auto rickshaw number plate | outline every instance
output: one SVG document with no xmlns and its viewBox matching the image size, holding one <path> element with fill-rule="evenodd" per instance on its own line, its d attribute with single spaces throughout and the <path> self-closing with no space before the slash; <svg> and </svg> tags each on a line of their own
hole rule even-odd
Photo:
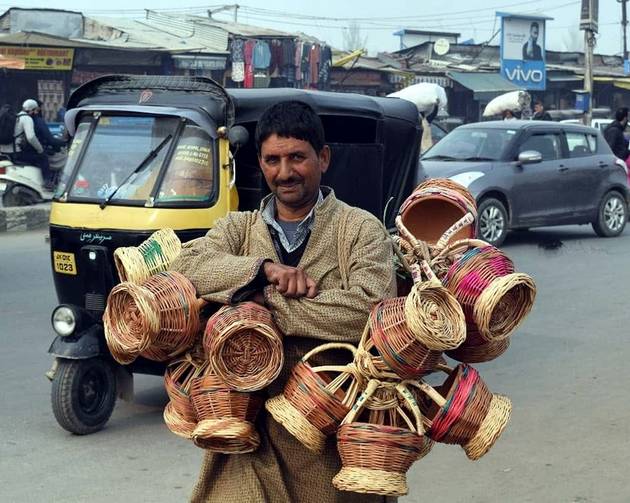
<svg viewBox="0 0 630 503">
<path fill-rule="evenodd" d="M 54 268 L 55 272 L 65 274 L 76 275 L 77 273 L 75 258 L 74 253 L 54 251 L 53 254 Z"/>
</svg>

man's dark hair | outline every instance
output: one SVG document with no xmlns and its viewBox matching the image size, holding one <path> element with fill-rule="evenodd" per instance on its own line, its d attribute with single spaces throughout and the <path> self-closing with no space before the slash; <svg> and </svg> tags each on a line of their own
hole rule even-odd
<svg viewBox="0 0 630 503">
<path fill-rule="evenodd" d="M 535 106 L 536 105 L 539 105 L 544 107 L 544 102 L 539 98 L 534 101 Z"/>
<path fill-rule="evenodd" d="M 530 31 L 535 27 L 537 29 L 539 29 L 539 23 L 534 21 L 534 22 L 531 23 L 530 27 Z"/>
<path fill-rule="evenodd" d="M 285 101 L 276 104 L 266 109 L 258 122 L 255 132 L 255 141 L 257 150 L 260 154 L 262 144 L 266 139 L 274 134 L 280 137 L 300 139 L 309 143 L 319 155 L 325 144 L 324 129 L 320 118 L 308 104 L 298 101 Z"/>
<path fill-rule="evenodd" d="M 623 120 L 628 117 L 629 110 L 628 107 L 622 107 L 617 110 L 615 114 L 615 120 L 619 122 Z"/>
</svg>

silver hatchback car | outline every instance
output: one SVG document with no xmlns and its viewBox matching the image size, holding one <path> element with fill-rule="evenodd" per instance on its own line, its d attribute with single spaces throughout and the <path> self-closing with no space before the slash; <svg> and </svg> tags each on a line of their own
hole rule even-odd
<svg viewBox="0 0 630 503">
<path fill-rule="evenodd" d="M 504 240 L 509 230 L 544 226 L 591 223 L 596 233 L 604 237 L 618 236 L 623 231 L 627 221 L 630 192 L 626 164 L 615 157 L 599 130 L 583 126 L 543 121 L 514 121 L 477 122 L 461 126 L 454 130 L 421 157 L 417 181 L 439 177 L 450 178 L 466 186 L 476 198 L 478 205 L 478 236 L 488 242 L 498 247 Z"/>
</svg>

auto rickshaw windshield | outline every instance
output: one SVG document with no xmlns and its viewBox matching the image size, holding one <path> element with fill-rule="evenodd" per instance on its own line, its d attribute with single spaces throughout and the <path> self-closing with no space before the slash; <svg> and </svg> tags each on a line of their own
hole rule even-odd
<svg viewBox="0 0 630 503">
<path fill-rule="evenodd" d="M 70 201 L 106 201 L 120 204 L 143 205 L 153 196 L 155 204 L 181 202 L 210 202 L 214 189 L 214 140 L 201 128 L 189 121 L 184 123 L 177 117 L 157 116 L 141 116 L 99 115 L 82 118 L 78 125 L 56 195 Z"/>
</svg>

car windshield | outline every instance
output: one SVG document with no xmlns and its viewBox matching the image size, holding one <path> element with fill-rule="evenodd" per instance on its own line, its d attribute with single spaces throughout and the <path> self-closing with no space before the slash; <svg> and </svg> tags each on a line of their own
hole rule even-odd
<svg viewBox="0 0 630 503">
<path fill-rule="evenodd" d="M 507 146 L 516 133 L 516 130 L 506 129 L 482 128 L 457 128 L 447 135 L 421 158 L 422 160 L 467 161 L 493 161 L 500 160 Z"/>
<path fill-rule="evenodd" d="M 153 194 L 156 183 L 161 179 L 161 186 L 156 195 L 156 202 L 209 201 L 214 187 L 213 140 L 203 129 L 191 123 L 187 124 L 177 137 L 179 118 L 172 117 L 122 116 L 101 116 L 97 120 L 92 133 L 90 132 L 94 119 L 88 116 L 80 122 L 68 154 L 68 158 L 57 193 L 57 197 L 66 192 L 71 200 L 130 201 L 146 202 Z M 160 176 L 160 169 L 170 151 L 172 153 L 164 176 Z M 68 182 L 78 161 L 80 166 L 69 187 Z M 86 142 L 90 142 L 81 158 L 82 145 Z"/>
</svg>

